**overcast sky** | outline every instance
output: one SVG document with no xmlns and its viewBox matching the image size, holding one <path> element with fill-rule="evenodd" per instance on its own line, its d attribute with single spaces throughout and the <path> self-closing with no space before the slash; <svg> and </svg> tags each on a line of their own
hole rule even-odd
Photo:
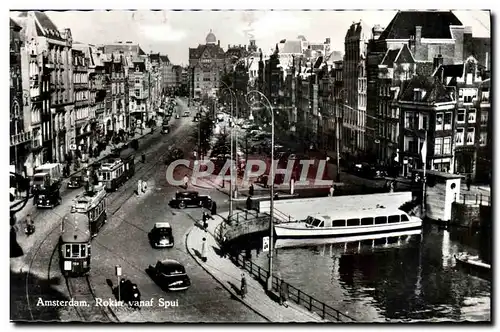
<svg viewBox="0 0 500 332">
<path fill-rule="evenodd" d="M 228 44 L 247 44 L 251 36 L 255 38 L 258 46 L 266 53 L 280 40 L 285 38 L 292 39 L 303 34 L 307 40 L 322 42 L 330 36 L 333 50 L 343 51 L 345 33 L 352 22 L 362 20 L 369 25 L 379 24 L 385 27 L 395 15 L 396 11 L 222 11 L 90 11 L 86 12 L 74 11 L 59 12 L 49 11 L 48 15 L 60 29 L 71 28 L 74 40 L 86 43 L 100 44 L 118 41 L 132 41 L 141 45 L 146 52 L 152 51 L 167 54 L 174 64 L 188 64 L 188 48 L 205 43 L 205 38 L 211 28 L 222 46 L 225 50 Z M 490 37 L 490 11 L 458 11 L 454 12 L 464 25 L 471 26 L 475 37 Z M 11 18 L 18 13 L 12 12 Z"/>
</svg>

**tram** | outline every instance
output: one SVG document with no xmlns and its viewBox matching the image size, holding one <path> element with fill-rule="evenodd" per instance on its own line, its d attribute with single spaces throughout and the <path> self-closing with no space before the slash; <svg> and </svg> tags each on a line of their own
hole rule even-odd
<svg viewBox="0 0 500 332">
<path fill-rule="evenodd" d="M 129 172 L 128 168 L 127 168 L 129 164 L 125 164 L 121 159 L 111 159 L 106 162 L 101 164 L 98 172 L 99 180 L 108 192 L 114 191 L 125 182 L 126 182 L 129 177 Z"/>
<path fill-rule="evenodd" d="M 135 173 L 135 166 L 134 162 L 135 156 L 135 151 L 131 148 L 127 148 L 120 153 L 120 158 L 124 164 L 125 166 L 125 171 L 127 179 L 130 179 Z"/>
<path fill-rule="evenodd" d="M 103 188 L 96 188 L 98 189 L 76 197 L 75 202 L 71 208 L 71 212 L 63 219 L 62 230 L 59 242 L 61 271 L 65 277 L 72 276 L 82 276 L 88 274 L 90 270 L 91 247 L 90 244 L 92 238 L 96 236 L 99 230 L 106 223 L 106 203 L 105 199 L 106 193 Z"/>
</svg>

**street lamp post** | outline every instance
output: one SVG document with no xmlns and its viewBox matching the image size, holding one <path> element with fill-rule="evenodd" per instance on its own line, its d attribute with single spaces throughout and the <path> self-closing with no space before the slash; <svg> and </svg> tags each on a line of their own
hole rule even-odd
<svg viewBox="0 0 500 332">
<path fill-rule="evenodd" d="M 340 109 L 341 108 L 337 107 L 335 112 L 336 126 L 335 130 L 336 132 L 336 156 L 337 168 L 336 181 L 340 181 L 340 131 L 341 127 L 340 118 Z M 342 96 L 343 92 L 347 91 L 345 88 L 340 90 L 339 95 L 340 96 Z M 339 105 L 338 100 L 338 98 L 335 99 L 337 105 Z"/>
<path fill-rule="evenodd" d="M 234 122 L 233 117 L 238 117 L 238 101 L 235 93 L 225 82 L 221 81 L 220 81 L 225 87 L 224 91 L 225 90 L 229 91 L 231 95 L 231 124 L 235 123 Z M 233 126 L 231 126 L 230 141 L 231 156 L 231 160 L 236 159 L 237 162 L 237 153 L 235 159 L 233 150 L 236 149 L 237 152 L 237 135 L 236 138 L 236 142 L 233 142 L 234 138 L 233 131 Z M 231 165 L 231 174 L 230 172 L 231 180 L 230 190 L 231 202 L 234 194 L 233 191 L 232 183 L 233 179 L 233 165 Z M 235 192 L 237 192 L 237 176 L 234 184 L 234 188 Z M 233 103 L 236 110 L 235 112 L 233 108 L 233 107 Z"/>
<path fill-rule="evenodd" d="M 272 292 L 272 282 L 273 260 L 273 252 L 274 220 L 274 179 L 275 175 L 274 164 L 274 128 L 275 130 L 274 121 L 274 113 L 272 105 L 266 96 L 257 90 L 253 90 L 247 93 L 247 98 L 250 94 L 255 93 L 262 97 L 267 103 L 269 107 L 271 114 L 271 167 L 270 176 L 271 180 L 270 191 L 270 230 L 269 253 L 269 275 L 267 281 L 267 290 Z M 254 117 L 251 114 L 249 118 L 250 120 Z"/>
</svg>

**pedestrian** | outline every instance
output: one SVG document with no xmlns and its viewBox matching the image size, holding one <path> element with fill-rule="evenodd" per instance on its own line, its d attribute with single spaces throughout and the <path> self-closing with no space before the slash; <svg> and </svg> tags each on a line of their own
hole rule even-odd
<svg viewBox="0 0 500 332">
<path fill-rule="evenodd" d="M 142 191 L 144 194 L 147 190 L 147 181 L 142 181 Z"/>
<path fill-rule="evenodd" d="M 330 197 L 333 196 L 335 190 L 333 185 L 332 185 L 329 190 L 329 195 Z"/>
<path fill-rule="evenodd" d="M 466 182 L 467 189 L 469 192 L 471 188 L 472 178 L 471 180 L 471 176 L 470 173 L 467 177 Z"/>
<path fill-rule="evenodd" d="M 207 261 L 206 252 L 206 239 L 205 237 L 202 239 L 203 243 L 202 241 L 201 255 L 201 259 L 204 263 L 205 262 Z"/>
<path fill-rule="evenodd" d="M 246 207 L 247 211 L 248 211 L 252 209 L 252 196 L 248 196 L 248 197 L 246 201 Z"/>
<path fill-rule="evenodd" d="M 246 280 L 245 275 L 243 272 L 241 275 L 241 279 L 240 294 L 243 299 L 244 299 L 247 293 L 247 284 Z"/>
<path fill-rule="evenodd" d="M 254 187 L 252 182 L 249 187 L 249 196 L 253 196 L 254 194 Z"/>
<path fill-rule="evenodd" d="M 225 258 L 227 254 L 227 239 L 225 235 L 224 234 L 222 241 L 221 250 L 221 254 L 222 258 Z"/>
<path fill-rule="evenodd" d="M 287 304 L 288 298 L 288 284 L 282 280 L 284 279 L 281 278 L 281 274 L 278 274 L 278 277 L 280 284 L 279 294 L 280 304 L 281 305 L 285 307 L 288 307 L 288 302 Z"/>
<path fill-rule="evenodd" d="M 392 193 L 394 192 L 394 181 L 391 181 L 389 187 L 389 192 Z"/>
<path fill-rule="evenodd" d="M 187 174 L 186 174 L 183 179 L 184 184 L 184 188 L 186 189 L 188 188 L 189 178 Z"/>
<path fill-rule="evenodd" d="M 142 191 L 142 181 L 140 178 L 137 182 L 137 194 L 140 195 Z"/>
<path fill-rule="evenodd" d="M 217 205 L 215 201 L 212 201 L 211 210 L 211 212 L 212 216 L 217 214 Z"/>
<path fill-rule="evenodd" d="M 142 163 L 145 163 L 146 159 L 146 157 L 144 153 L 142 153 L 141 157 Z"/>
<path fill-rule="evenodd" d="M 203 226 L 204 229 L 206 233 L 207 231 L 208 225 L 207 221 L 209 220 L 207 219 L 213 219 L 211 220 L 215 219 L 206 212 L 203 212 L 202 216 Z"/>
</svg>

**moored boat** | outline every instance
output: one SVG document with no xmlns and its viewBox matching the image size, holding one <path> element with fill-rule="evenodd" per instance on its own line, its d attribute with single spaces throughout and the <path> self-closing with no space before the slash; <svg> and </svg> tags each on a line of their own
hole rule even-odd
<svg viewBox="0 0 500 332">
<path fill-rule="evenodd" d="M 478 256 L 474 256 L 466 253 L 460 253 L 457 255 L 455 255 L 455 259 L 457 266 L 462 268 L 467 271 L 477 275 L 481 277 L 487 278 L 491 278 L 491 265 L 484 262 Z"/>
<path fill-rule="evenodd" d="M 380 206 L 372 209 L 348 210 L 343 211 L 336 210 L 330 214 L 321 213 L 316 215 L 310 215 L 303 221 L 275 224 L 274 229 L 278 238 L 300 238 L 323 237 L 333 237 L 353 235 L 374 234 L 421 228 L 422 224 L 422 220 L 414 216 L 410 216 L 404 211 L 397 209 Z"/>
</svg>

